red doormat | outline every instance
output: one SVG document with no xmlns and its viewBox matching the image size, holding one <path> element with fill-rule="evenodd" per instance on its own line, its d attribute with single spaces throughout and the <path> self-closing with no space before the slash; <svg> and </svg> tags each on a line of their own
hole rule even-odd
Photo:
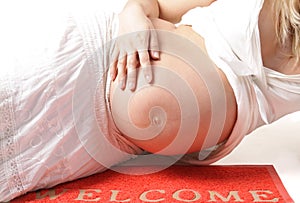
<svg viewBox="0 0 300 203">
<path fill-rule="evenodd" d="M 169 202 L 173 203 L 186 202 L 286 202 L 293 202 L 283 185 L 273 166 L 267 165 L 257 165 L 253 166 L 172 166 L 162 171 L 157 172 L 153 174 L 141 175 L 127 175 L 111 170 L 75 181 L 59 185 L 51 189 L 32 192 L 11 201 L 11 203 L 36 202 L 52 203 L 57 202 L 61 203 L 98 202 Z"/>
</svg>

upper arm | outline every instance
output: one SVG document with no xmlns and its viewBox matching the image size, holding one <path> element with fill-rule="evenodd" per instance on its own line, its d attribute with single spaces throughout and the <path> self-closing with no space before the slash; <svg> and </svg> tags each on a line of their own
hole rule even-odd
<svg viewBox="0 0 300 203">
<path fill-rule="evenodd" d="M 159 6 L 160 18 L 174 23 L 178 23 L 181 19 L 182 16 L 188 11 L 196 7 L 203 7 L 208 6 L 216 0 L 158 0 Z"/>
</svg>

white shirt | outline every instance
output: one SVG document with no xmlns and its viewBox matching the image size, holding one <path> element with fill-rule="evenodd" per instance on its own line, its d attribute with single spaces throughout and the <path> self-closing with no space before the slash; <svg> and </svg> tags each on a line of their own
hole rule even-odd
<svg viewBox="0 0 300 203">
<path fill-rule="evenodd" d="M 192 25 L 193 29 L 200 34 L 204 38 L 207 51 L 212 60 L 226 75 L 235 93 L 238 109 L 238 115 L 236 123 L 232 133 L 229 139 L 211 158 L 210 162 L 223 157 L 234 149 L 237 144 L 242 140 L 244 136 L 263 124 L 267 124 L 272 122 L 287 114 L 300 110 L 300 75 L 285 75 L 263 66 L 262 60 L 258 20 L 259 14 L 263 4 L 263 0 L 219 0 L 206 7 L 193 9 L 184 15 L 181 23 Z M 189 161 L 197 163 L 194 159 Z"/>
</svg>

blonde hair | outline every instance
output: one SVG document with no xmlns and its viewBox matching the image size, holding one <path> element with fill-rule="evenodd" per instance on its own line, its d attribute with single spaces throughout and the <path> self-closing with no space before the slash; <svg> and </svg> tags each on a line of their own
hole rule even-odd
<svg viewBox="0 0 300 203">
<path fill-rule="evenodd" d="M 275 21 L 276 31 L 277 38 L 280 44 L 284 46 L 287 43 L 291 42 L 292 44 L 292 55 L 296 57 L 298 62 L 300 59 L 300 0 L 274 0 Z"/>
</svg>

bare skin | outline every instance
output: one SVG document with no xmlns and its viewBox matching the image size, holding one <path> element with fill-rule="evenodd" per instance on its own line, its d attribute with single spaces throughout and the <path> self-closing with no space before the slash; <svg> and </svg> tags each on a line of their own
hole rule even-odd
<svg viewBox="0 0 300 203">
<path fill-rule="evenodd" d="M 121 13 L 119 15 L 120 24 L 119 29 L 119 35 L 136 32 L 139 31 L 150 30 L 154 28 L 150 19 L 148 18 L 159 18 L 174 23 L 179 22 L 183 14 L 189 10 L 198 6 L 207 6 L 216 0 L 188 0 L 190 1 L 182 0 L 128 0 L 128 2 Z M 152 73 L 149 69 L 150 59 L 159 59 L 159 52 L 156 51 L 159 46 L 154 33 L 149 31 L 149 33 L 145 33 L 130 40 L 132 44 L 137 47 L 142 44 L 144 49 L 137 49 L 135 52 L 123 50 L 121 51 L 126 53 L 121 55 L 126 57 L 119 58 L 112 66 L 110 70 L 111 77 L 114 81 L 116 78 L 122 90 L 126 88 L 124 81 L 126 77 L 131 82 L 130 89 L 133 90 L 136 85 L 136 69 L 139 65 L 143 67 L 143 71 L 146 81 L 150 82 L 152 79 Z M 147 49 L 151 49 L 148 53 Z"/>
<path fill-rule="evenodd" d="M 137 127 L 146 128 L 150 123 L 148 116 L 151 107 L 156 106 L 161 106 L 166 112 L 168 116 L 168 120 L 163 131 L 156 137 L 150 140 L 140 140 L 134 139 L 129 135 L 123 135 L 128 139 L 141 148 L 150 152 L 155 153 L 161 150 L 170 144 L 177 135 L 178 128 L 180 125 L 180 111 L 178 104 L 173 97 L 161 88 L 151 87 L 138 93 L 132 92 L 134 96 L 128 107 L 129 114 L 133 122 Z M 195 140 L 188 151 L 188 153 L 195 152 L 200 150 L 207 135 L 210 123 L 211 115 L 211 103 L 209 93 L 210 90 L 205 86 L 203 79 L 196 75 L 192 68 L 183 61 L 176 57 L 162 52 L 159 60 L 151 60 L 152 65 L 161 66 L 176 72 L 187 81 L 196 94 L 200 111 L 201 122 L 199 124 L 199 129 Z M 234 94 L 223 72 L 216 67 L 216 69 L 224 85 L 226 97 L 226 119 L 223 130 L 218 143 L 225 141 L 230 135 L 236 119 L 236 103 Z M 160 19 L 151 19 L 155 29 L 166 30 L 185 37 L 198 45 L 205 52 L 204 42 L 203 38 L 193 31 L 191 27 L 182 25 L 182 26 L 177 27 L 173 24 Z M 111 96 L 115 88 L 119 88 L 116 80 L 112 83 L 111 90 Z M 172 154 L 181 154 L 186 152 L 179 151 L 175 148 Z M 118 97 L 118 98 L 111 97 L 111 103 L 114 99 L 122 101 L 122 98 Z M 118 112 L 114 112 L 114 108 L 112 108 L 113 114 L 118 116 Z M 189 137 L 187 135 L 186 139 L 194 139 L 193 137 Z M 121 101 L 118 105 L 124 105 Z"/>
</svg>

